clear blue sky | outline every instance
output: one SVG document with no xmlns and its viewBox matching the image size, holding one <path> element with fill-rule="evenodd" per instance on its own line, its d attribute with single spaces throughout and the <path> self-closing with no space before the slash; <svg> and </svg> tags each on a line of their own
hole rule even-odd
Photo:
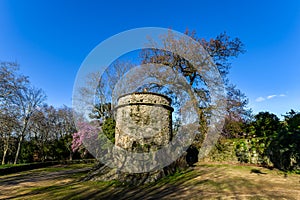
<svg viewBox="0 0 300 200">
<path fill-rule="evenodd" d="M 126 30 L 139 27 L 153 26 L 169 28 L 182 32 L 187 28 L 197 30 L 198 36 L 206 38 L 214 37 L 221 32 L 226 31 L 231 37 L 238 37 L 245 43 L 247 52 L 233 61 L 233 67 L 230 73 L 231 82 L 237 85 L 250 99 L 250 106 L 256 113 L 260 111 L 269 111 L 278 115 L 283 114 L 292 108 L 300 112 L 300 1 L 296 0 L 287 1 L 251 0 L 243 1 L 239 0 L 173 1 L 86 1 L 59 1 L 55 0 L 47 1 L 27 1 L 1 0 L 0 5 L 0 61 L 17 61 L 20 65 L 22 73 L 29 76 L 32 83 L 36 86 L 44 89 L 48 97 L 48 103 L 57 106 L 66 105 L 71 106 L 72 90 L 75 77 L 81 63 L 90 51 L 102 41 L 113 35 Z"/>
</svg>

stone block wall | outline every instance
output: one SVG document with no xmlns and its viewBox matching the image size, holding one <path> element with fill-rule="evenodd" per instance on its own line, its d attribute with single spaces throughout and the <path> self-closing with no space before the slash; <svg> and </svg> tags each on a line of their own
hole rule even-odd
<svg viewBox="0 0 300 200">
<path fill-rule="evenodd" d="M 172 138 L 172 113 L 173 109 L 171 106 L 171 100 L 166 96 L 154 93 L 142 92 L 144 93 L 134 93 L 121 96 L 118 100 L 118 105 L 115 109 L 116 113 L 115 145 L 130 151 L 139 151 L 148 152 L 152 150 L 156 150 L 170 142 Z"/>
</svg>

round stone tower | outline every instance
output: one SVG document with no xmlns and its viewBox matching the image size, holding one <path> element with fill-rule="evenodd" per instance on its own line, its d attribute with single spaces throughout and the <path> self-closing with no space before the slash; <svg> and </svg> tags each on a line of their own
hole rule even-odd
<svg viewBox="0 0 300 200">
<path fill-rule="evenodd" d="M 115 108 L 116 114 L 115 145 L 120 147 L 128 151 L 139 152 L 148 152 L 151 150 L 156 150 L 172 141 L 172 115 L 173 109 L 171 106 L 171 99 L 164 95 L 147 92 L 142 92 L 140 93 L 131 93 L 119 97 L 117 107 Z"/>
</svg>

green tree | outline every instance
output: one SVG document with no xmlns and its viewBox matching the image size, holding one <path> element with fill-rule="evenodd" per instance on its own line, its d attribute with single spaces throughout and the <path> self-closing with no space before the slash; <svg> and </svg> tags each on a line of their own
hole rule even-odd
<svg viewBox="0 0 300 200">
<path fill-rule="evenodd" d="M 255 121 L 251 123 L 249 128 L 251 132 L 249 133 L 258 137 L 265 137 L 263 138 L 271 137 L 275 135 L 279 132 L 282 127 L 282 125 L 278 117 L 274 114 L 267 112 L 261 112 L 254 116 Z"/>
<path fill-rule="evenodd" d="M 293 171 L 294 170 L 300 171 L 300 113 L 292 110 L 284 115 L 285 119 L 285 126 L 281 130 L 277 136 L 271 143 L 269 149 L 270 153 L 270 157 L 275 166 L 280 169 Z"/>
<path fill-rule="evenodd" d="M 287 170 L 291 171 L 296 170 L 300 173 L 300 150 L 299 152 L 300 146 L 300 130 L 290 131 L 287 129 L 282 129 L 279 133 L 277 137 L 273 139 L 269 146 L 269 153 L 271 161 L 275 164 L 273 165 L 278 168 L 283 170 Z"/>
<path fill-rule="evenodd" d="M 287 113 L 286 114 L 285 116 L 284 114 L 285 122 L 287 123 L 288 127 L 289 130 L 292 131 L 300 130 L 300 113 L 295 111 L 293 109 Z"/>
<path fill-rule="evenodd" d="M 102 128 L 103 132 L 109 140 L 113 143 L 115 142 L 115 129 L 116 123 L 114 119 L 112 118 L 107 118 L 104 122 L 102 126 Z"/>
</svg>

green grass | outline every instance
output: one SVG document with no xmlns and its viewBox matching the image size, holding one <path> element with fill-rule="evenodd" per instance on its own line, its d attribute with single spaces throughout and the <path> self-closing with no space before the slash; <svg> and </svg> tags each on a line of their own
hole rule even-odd
<svg viewBox="0 0 300 200">
<path fill-rule="evenodd" d="M 30 165 L 28 163 L 24 163 L 22 164 L 10 164 L 0 165 L 0 169 L 13 167 L 18 166 Z"/>
<path fill-rule="evenodd" d="M 57 172 L 61 171 L 78 169 L 86 167 L 92 167 L 96 164 L 92 164 L 92 163 L 90 164 L 74 164 L 62 165 L 58 165 L 44 168 L 36 169 L 35 171 L 52 172 Z"/>
</svg>

